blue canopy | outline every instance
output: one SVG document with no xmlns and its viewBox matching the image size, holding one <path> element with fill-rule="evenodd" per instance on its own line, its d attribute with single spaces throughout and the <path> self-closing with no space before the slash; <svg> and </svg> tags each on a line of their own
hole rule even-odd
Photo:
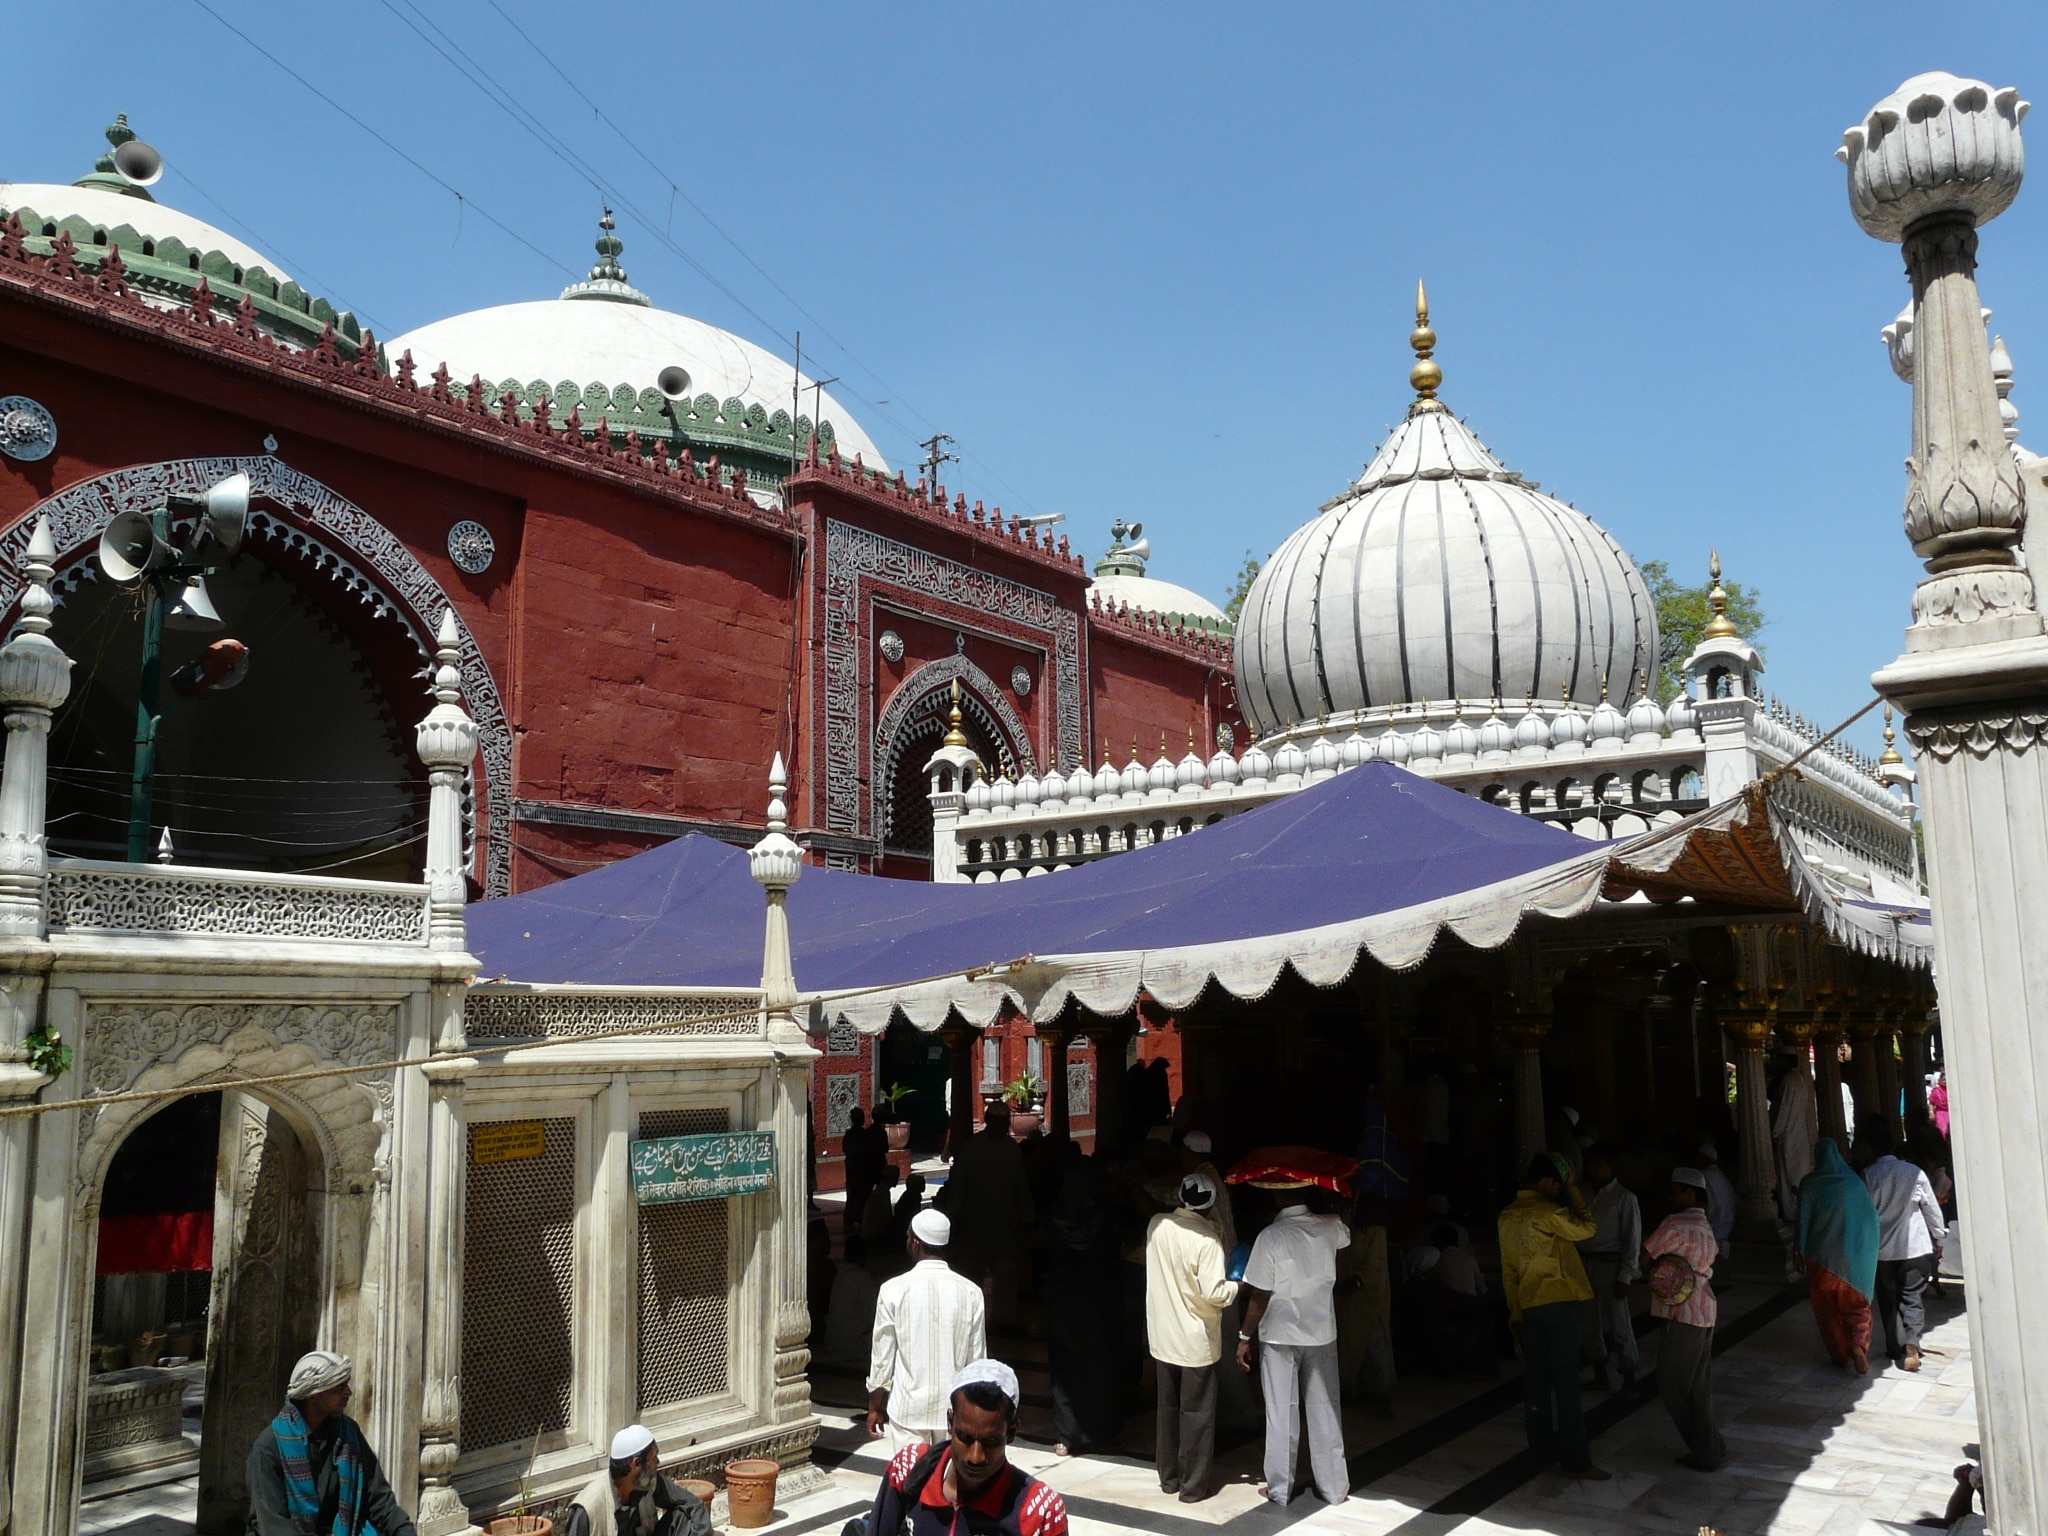
<svg viewBox="0 0 2048 1536">
<path fill-rule="evenodd" d="M 1571 916 L 1596 900 L 1614 849 L 1467 796 L 1391 765 L 1372 763 L 1180 838 L 1040 877 L 986 884 L 909 882 L 807 867 L 788 901 L 796 979 L 807 994 L 833 996 L 835 1013 L 876 1029 L 900 1006 L 922 1027 L 935 1028 L 954 1007 L 972 1022 L 988 1023 L 1008 998 L 1050 1019 L 1071 994 L 1100 1013 L 1124 1012 L 1141 985 L 1168 1007 L 1186 1006 L 1212 978 L 1242 997 L 1263 994 L 1285 963 L 1325 986 L 1349 974 L 1362 947 L 1396 968 L 1419 963 L 1444 925 L 1482 947 L 1503 943 L 1526 912 Z M 762 968 L 763 898 L 743 850 L 690 834 L 617 864 L 543 889 L 470 908 L 469 943 L 485 978 L 608 986 L 758 986 Z M 1056 978 L 1047 990 L 961 973 L 1030 954 L 1048 963 Z"/>
</svg>

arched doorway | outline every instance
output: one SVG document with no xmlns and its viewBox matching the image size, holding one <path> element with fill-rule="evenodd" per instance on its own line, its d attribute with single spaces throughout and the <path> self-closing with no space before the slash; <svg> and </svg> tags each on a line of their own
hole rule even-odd
<svg viewBox="0 0 2048 1536">
<path fill-rule="evenodd" d="M 176 460 L 115 471 L 60 490 L 0 535 L 0 612 L 19 603 L 26 546 L 39 519 L 48 518 L 59 553 L 57 633 L 76 663 L 73 700 L 92 684 L 97 641 L 73 650 L 62 609 L 94 586 L 88 571 L 101 533 L 119 511 L 153 511 L 169 491 L 196 493 L 236 472 L 249 474 L 254 498 L 243 556 L 219 582 L 230 595 L 248 565 L 293 584 L 305 604 L 265 610 L 260 591 L 249 598 L 280 622 L 279 657 L 309 656 L 331 676 L 354 670 L 357 690 L 374 689 L 396 722 L 407 778 L 420 773 L 411 753 L 411 725 L 426 704 L 410 675 L 432 658 L 432 631 L 454 601 L 404 544 L 367 511 L 272 456 Z M 479 727 L 479 751 L 471 809 L 477 846 L 474 875 L 485 897 L 509 894 L 511 859 L 511 734 L 498 689 L 473 636 L 464 628 L 459 641 L 465 706 Z M 302 850 L 299 862 L 274 858 L 263 867 L 296 868 L 355 856 L 380 845 L 374 827 L 398 809 L 379 771 L 363 768 L 370 808 L 343 800 L 348 785 L 318 783 L 345 775 L 317 772 L 314 752 L 300 749 L 297 764 L 284 777 L 294 788 L 285 809 L 340 829 L 341 839 L 371 829 L 369 837 L 340 849 Z M 221 818 L 198 815 L 196 794 L 185 802 L 203 841 L 228 854 L 236 842 L 222 833 Z M 395 865 L 372 856 L 336 871 L 341 874 L 388 873 Z M 106 828 L 87 821 L 54 824 L 53 842 L 75 824 L 103 842 Z M 267 846 L 244 834 L 238 863 L 260 863 L 251 850 Z M 263 663 L 253 642 L 250 688 Z M 135 673 L 123 669 L 131 709 Z M 370 730 L 361 712 L 353 717 L 361 736 Z M 116 800 L 99 793 L 102 817 Z M 197 733 L 232 742 L 233 732 Z M 104 662 L 109 686 L 115 683 L 114 663 Z M 167 718 L 165 728 L 175 736 L 182 728 Z M 207 706 L 225 705 L 233 695 L 221 695 Z M 282 731 L 279 751 L 295 745 Z M 309 750 L 317 736 L 295 744 Z"/>
<path fill-rule="evenodd" d="M 246 1094 L 209 1092 L 176 1099 L 132 1128 L 109 1161 L 100 1199 L 84 1435 L 84 1499 L 158 1478 L 174 1478 L 156 1498 L 190 1508 L 198 1531 L 230 1536 L 248 1524 L 246 1462 L 250 1445 L 277 1411 L 292 1363 L 317 1340 L 322 1300 L 318 1159 L 283 1113 Z"/>
<path fill-rule="evenodd" d="M 947 733 L 955 680 L 961 684 L 962 730 L 990 777 L 1018 776 L 1034 770 L 1029 738 L 1023 721 L 1003 698 L 993 681 L 962 656 L 923 667 L 903 682 L 883 712 L 877 731 L 877 802 L 874 820 L 882 845 L 881 874 L 920 879 L 928 878 L 932 847 L 932 822 L 925 766 Z"/>
<path fill-rule="evenodd" d="M 179 862 L 401 880 L 420 878 L 425 779 L 396 708 L 411 657 L 396 629 L 367 652 L 319 599 L 323 594 L 289 555 L 260 544 L 207 583 L 229 634 L 250 647 L 249 675 L 231 691 L 187 701 L 166 688 L 152 794 L 152 827 L 167 829 Z M 49 843 L 58 854 L 118 860 L 126 856 L 141 635 L 139 592 L 84 578 L 93 568 L 84 564 L 53 619 L 52 637 L 74 660 L 72 695 L 53 723 L 50 757 Z M 215 635 L 166 630 L 163 665 L 166 676 L 196 656 Z"/>
<path fill-rule="evenodd" d="M 944 1145 L 949 1124 L 947 1096 L 951 1075 L 948 1049 L 938 1034 L 926 1034 L 900 1017 L 891 1022 L 881 1041 L 878 1083 L 884 1088 L 901 1085 L 912 1090 L 899 1111 L 911 1127 L 910 1148 L 917 1153 L 937 1153 Z"/>
</svg>

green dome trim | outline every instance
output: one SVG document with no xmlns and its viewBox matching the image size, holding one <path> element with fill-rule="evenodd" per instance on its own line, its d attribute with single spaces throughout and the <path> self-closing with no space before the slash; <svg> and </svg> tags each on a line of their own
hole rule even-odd
<svg viewBox="0 0 2048 1536">
<path fill-rule="evenodd" d="M 203 278 L 213 295 L 216 309 L 232 314 L 247 296 L 258 326 L 278 341 L 297 348 L 314 348 L 331 324 L 337 349 L 346 359 L 357 356 L 363 333 L 357 318 L 290 281 L 280 282 L 260 266 L 243 266 L 221 251 L 195 251 L 175 236 L 153 241 L 126 223 L 108 228 L 75 215 L 51 221 L 27 205 L 10 209 L 0 207 L 0 218 L 19 218 L 27 251 L 39 256 L 51 255 L 61 235 L 68 233 L 75 248 L 74 258 L 83 269 L 96 271 L 112 249 L 119 247 L 125 282 L 143 296 L 188 305 Z"/>
</svg>

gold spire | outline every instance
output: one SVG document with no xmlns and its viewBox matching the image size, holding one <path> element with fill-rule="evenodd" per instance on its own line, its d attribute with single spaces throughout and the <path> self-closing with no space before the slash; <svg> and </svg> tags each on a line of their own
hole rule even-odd
<svg viewBox="0 0 2048 1536">
<path fill-rule="evenodd" d="M 1443 377 L 1441 367 L 1431 358 L 1438 337 L 1429 324 L 1429 309 L 1424 283 L 1418 278 L 1416 310 L 1417 327 L 1411 334 L 1410 341 L 1418 360 L 1411 369 L 1410 384 L 1418 393 L 1412 411 L 1445 409 L 1435 397 Z"/>
<path fill-rule="evenodd" d="M 1703 631 L 1703 638 L 1713 639 L 1740 638 L 1740 633 L 1734 622 L 1727 617 L 1728 594 L 1721 585 L 1722 570 L 1717 549 L 1710 554 L 1710 588 L 1708 599 L 1712 614 Z"/>
<path fill-rule="evenodd" d="M 1893 724 L 1893 709 L 1890 703 L 1884 705 L 1884 736 L 1886 747 L 1879 760 L 1881 766 L 1903 766 L 1904 762 L 1902 755 L 1897 752 L 1895 744 L 1895 732 Z"/>
<path fill-rule="evenodd" d="M 959 681 L 955 679 L 952 684 L 949 718 L 949 729 L 942 743 L 947 747 L 968 747 L 970 743 L 962 731 L 961 689 Z"/>
</svg>

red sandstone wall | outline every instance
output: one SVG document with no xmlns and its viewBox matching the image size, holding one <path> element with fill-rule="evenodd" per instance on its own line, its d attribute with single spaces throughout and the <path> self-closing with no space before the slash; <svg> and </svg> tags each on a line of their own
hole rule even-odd
<svg viewBox="0 0 2048 1536">
<path fill-rule="evenodd" d="M 1093 626 L 1090 643 L 1093 728 L 1090 738 L 1091 761 L 1099 764 L 1106 738 L 1111 760 L 1120 765 L 1127 761 L 1134 741 L 1141 759 L 1149 764 L 1158 755 L 1163 737 L 1168 754 L 1176 761 L 1186 753 L 1191 733 L 1197 753 L 1206 760 L 1216 751 L 1215 729 L 1219 722 L 1231 723 L 1241 748 L 1249 739 L 1229 688 L 1230 674 L 1224 657 L 1185 655 L 1106 623 Z"/>
</svg>

